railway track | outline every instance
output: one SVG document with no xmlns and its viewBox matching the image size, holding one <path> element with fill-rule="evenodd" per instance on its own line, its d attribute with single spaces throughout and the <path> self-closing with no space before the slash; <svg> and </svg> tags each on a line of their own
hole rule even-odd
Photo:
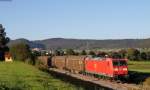
<svg viewBox="0 0 150 90">
<path fill-rule="evenodd" d="M 113 81 L 101 79 L 95 78 L 96 77 L 87 76 L 80 74 L 74 74 L 67 71 L 55 69 L 56 68 L 49 68 L 49 71 L 51 71 L 66 75 L 66 76 L 70 76 L 70 77 L 82 80 L 88 82 L 93 83 L 93 84 L 108 88 L 112 89 L 113 90 L 142 90 L 140 87 L 140 86 L 133 84 L 124 83 L 119 81 L 120 82 L 116 81 Z M 97 90 L 96 88 L 95 90 Z"/>
</svg>

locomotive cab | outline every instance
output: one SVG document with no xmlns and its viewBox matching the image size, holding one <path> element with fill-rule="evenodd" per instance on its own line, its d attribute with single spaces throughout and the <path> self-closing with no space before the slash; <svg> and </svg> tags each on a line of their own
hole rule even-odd
<svg viewBox="0 0 150 90">
<path fill-rule="evenodd" d="M 113 71 L 115 76 L 124 76 L 128 75 L 128 69 L 127 64 L 127 60 L 123 59 L 122 60 L 118 59 L 116 60 L 112 60 L 113 66 Z"/>
</svg>

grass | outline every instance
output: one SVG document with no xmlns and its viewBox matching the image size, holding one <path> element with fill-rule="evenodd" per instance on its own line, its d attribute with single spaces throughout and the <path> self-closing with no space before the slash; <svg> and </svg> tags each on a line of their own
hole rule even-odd
<svg viewBox="0 0 150 90">
<path fill-rule="evenodd" d="M 53 77 L 47 73 L 43 72 L 39 70 L 33 66 L 20 62 L 11 62 L 13 63 L 0 62 L 0 90 L 75 90 L 84 89 L 76 86 L 65 82 L 60 80 Z M 128 63 L 129 69 L 130 71 L 134 71 L 144 73 L 150 73 L 150 62 L 144 61 L 129 61 Z M 147 83 L 145 84 L 150 85 L 150 78 L 146 78 L 144 83 Z M 141 75 L 140 77 L 138 76 L 139 79 L 141 79 Z"/>
<path fill-rule="evenodd" d="M 129 61 L 128 63 L 129 71 L 135 71 L 145 73 L 150 73 L 150 62 L 148 61 Z"/>
<path fill-rule="evenodd" d="M 131 72 L 135 72 L 132 76 L 131 74 L 132 78 L 131 79 L 135 82 L 141 85 L 142 85 L 143 88 L 148 88 L 146 89 L 142 89 L 145 90 L 149 90 L 150 89 L 149 85 L 150 87 L 150 62 L 148 61 L 129 61 L 128 63 L 129 71 Z"/>
<path fill-rule="evenodd" d="M 79 88 L 69 83 L 64 82 L 60 80 L 56 79 L 48 74 L 44 72 L 43 72 L 32 66 L 21 62 L 11 62 L 13 63 L 0 62 L 0 90 L 78 90 L 82 88 Z"/>
</svg>

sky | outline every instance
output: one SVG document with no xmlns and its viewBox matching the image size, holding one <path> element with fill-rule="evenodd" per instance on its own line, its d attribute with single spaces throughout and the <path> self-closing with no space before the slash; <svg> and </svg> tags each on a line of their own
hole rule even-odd
<svg viewBox="0 0 150 90">
<path fill-rule="evenodd" d="M 130 38 L 135 39 L 146 38 L 150 38 L 150 0 L 9 0 L 0 0 L 0 22 L 6 29 L 7 36 L 8 35 L 11 39 L 24 38 L 31 40 L 40 40 L 50 38 L 65 38 L 88 39 L 128 39 Z"/>
</svg>

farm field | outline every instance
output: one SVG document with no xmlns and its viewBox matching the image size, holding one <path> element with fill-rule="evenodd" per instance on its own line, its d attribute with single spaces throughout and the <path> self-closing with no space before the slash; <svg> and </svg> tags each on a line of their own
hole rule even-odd
<svg viewBox="0 0 150 90">
<path fill-rule="evenodd" d="M 150 87 L 150 62 L 146 61 L 129 61 L 128 64 L 130 73 L 131 73 L 135 72 L 134 73 L 132 76 L 131 74 L 132 78 L 131 79 L 135 82 L 143 86 L 143 87 L 147 87 L 150 88 L 149 85 Z M 146 90 L 148 90 L 147 88 Z"/>
<path fill-rule="evenodd" d="M 129 61 L 128 63 L 129 71 L 135 71 L 145 73 L 150 73 L 150 62 L 148 61 Z"/>
<path fill-rule="evenodd" d="M 78 90 L 83 88 L 76 87 L 76 86 L 69 83 L 64 82 L 60 80 L 54 78 L 48 74 L 39 70 L 32 66 L 21 62 L 11 62 L 13 63 L 0 62 L 0 90 Z"/>
</svg>

